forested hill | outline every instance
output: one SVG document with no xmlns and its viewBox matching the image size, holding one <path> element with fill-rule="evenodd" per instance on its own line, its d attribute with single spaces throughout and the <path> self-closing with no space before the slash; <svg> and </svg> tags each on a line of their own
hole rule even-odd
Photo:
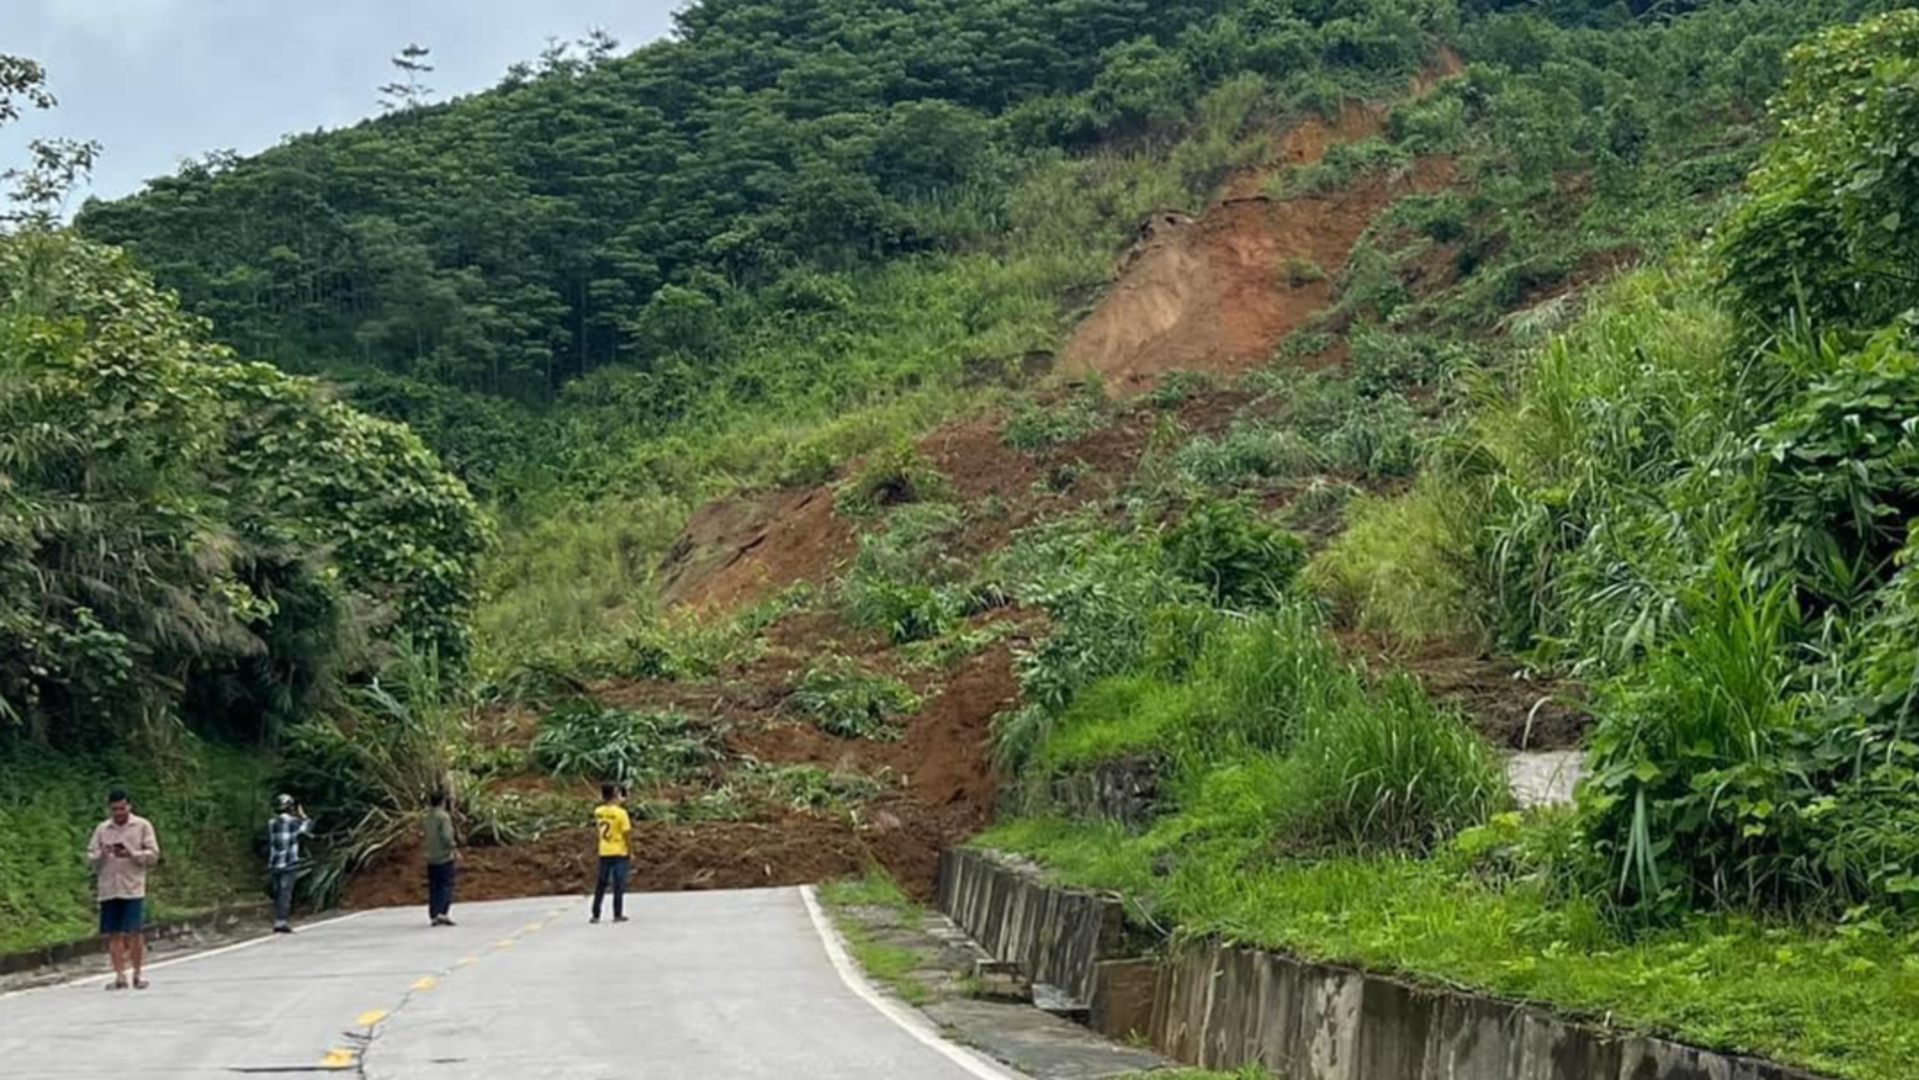
<svg viewBox="0 0 1919 1080">
<path fill-rule="evenodd" d="M 1084 140 L 1141 126 L 1188 93 L 1187 53 L 1204 47 L 1189 31 L 1229 6 L 1222 0 L 894 0 L 724 0 L 692 6 L 677 17 L 678 37 L 618 59 L 603 50 L 558 51 L 511 73 L 496 91 L 388 116 L 350 130 L 298 137 L 255 159 L 203 161 L 130 201 L 87 207 L 79 223 L 86 234 L 127 245 L 244 352 L 296 364 L 348 360 L 526 400 L 543 400 L 564 380 L 602 366 L 711 347 L 702 323 L 718 293 L 770 282 L 801 262 L 833 266 L 990 235 L 1004 167 L 994 150 L 995 122 L 1022 142 Z M 1417 35 L 1389 36 L 1370 19 L 1353 44 L 1388 66 L 1417 62 Z M 1271 63 L 1289 67 L 1308 42 L 1284 39 Z M 1291 21 L 1293 4 L 1267 4 L 1251 18 Z M 1319 5 L 1404 8 L 1403 21 L 1431 3 Z"/>
<path fill-rule="evenodd" d="M 1547 25 L 1623 27 L 1682 14 L 1700 3 L 1505 0 L 709 0 L 681 12 L 674 37 L 620 58 L 603 42 L 558 50 L 510 72 L 494 92 L 405 110 L 348 130 L 300 136 L 251 160 L 215 155 L 123 202 L 87 205 L 78 222 L 87 236 L 124 245 L 244 354 L 307 371 L 377 370 L 538 404 L 571 378 L 611 365 L 658 367 L 667 356 L 700 365 L 728 351 L 725 302 L 740 291 L 787 283 L 789 311 L 819 300 L 803 268 L 839 269 L 907 252 L 974 248 L 1002 241 L 1014 174 L 1035 155 L 1154 140 L 1183 125 L 1206 90 L 1242 73 L 1264 77 L 1285 105 L 1333 104 L 1354 84 L 1396 85 L 1474 19 L 1517 14 L 1478 34 L 1479 54 L 1506 65 L 1564 64 L 1563 90 L 1592 98 L 1593 71 L 1622 57 L 1559 57 L 1543 35 Z M 1747 70 L 1759 97 L 1777 76 L 1776 41 L 1745 54 L 1731 41 L 1706 43 L 1694 69 Z"/>
</svg>

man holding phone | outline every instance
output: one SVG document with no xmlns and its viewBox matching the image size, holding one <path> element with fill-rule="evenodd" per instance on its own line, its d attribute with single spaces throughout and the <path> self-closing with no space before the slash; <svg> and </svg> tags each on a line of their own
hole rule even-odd
<svg viewBox="0 0 1919 1080">
<path fill-rule="evenodd" d="M 275 816 L 268 822 L 268 866 L 274 909 L 274 933 L 289 934 L 294 932 L 291 923 L 291 910 L 301 862 L 301 839 L 311 831 L 312 823 L 301 804 L 290 795 L 282 794 L 275 799 Z"/>
<path fill-rule="evenodd" d="M 108 794 L 109 817 L 95 828 L 86 855 L 96 873 L 101 935 L 106 939 L 116 978 L 108 990 L 147 989 L 143 976 L 144 954 L 144 908 L 147 873 L 161 856 L 155 830 L 149 821 L 134 814 L 126 791 L 115 789 Z"/>
</svg>

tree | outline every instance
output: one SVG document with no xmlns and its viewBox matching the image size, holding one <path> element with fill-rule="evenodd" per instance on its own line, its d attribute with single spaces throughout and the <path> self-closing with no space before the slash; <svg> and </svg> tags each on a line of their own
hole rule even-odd
<svg viewBox="0 0 1919 1080">
<path fill-rule="evenodd" d="M 0 208 L 0 227 L 51 223 L 59 218 L 70 193 L 89 177 L 102 147 L 97 142 L 62 138 L 32 140 L 27 147 L 28 163 L 0 170 L 0 184 L 7 188 L 5 197 L 14 209 Z M 41 112 L 56 107 L 57 100 L 48 89 L 45 68 L 30 59 L 0 54 L 0 127 L 20 119 L 22 106 Z"/>
<path fill-rule="evenodd" d="M 431 49 L 414 43 L 407 46 L 389 61 L 400 74 L 400 78 L 379 88 L 383 110 L 391 112 L 407 112 L 424 105 L 434 90 L 422 82 L 422 77 L 436 70 L 428 61 L 431 55 Z"/>
<path fill-rule="evenodd" d="M 318 384 L 236 359 L 118 251 L 81 241 L 69 230 L 34 229 L 0 237 L 0 677 L 0 723 L 18 723 L 43 743 L 99 737 L 119 723 L 179 715 L 186 702 L 255 702 L 262 711 L 244 718 L 266 731 L 268 708 L 294 712 L 326 676 L 365 661 L 353 631 L 421 643 L 453 658 L 462 653 L 487 527 L 467 492 L 407 429 L 364 416 L 329 397 Z"/>
<path fill-rule="evenodd" d="M 611 32 L 602 27 L 596 27 L 591 29 L 579 44 L 589 66 L 597 67 L 613 59 L 617 54 L 621 44 Z"/>
</svg>

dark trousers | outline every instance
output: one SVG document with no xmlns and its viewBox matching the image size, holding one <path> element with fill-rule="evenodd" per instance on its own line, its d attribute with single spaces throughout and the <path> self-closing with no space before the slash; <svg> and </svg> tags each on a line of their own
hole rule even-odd
<svg viewBox="0 0 1919 1080">
<path fill-rule="evenodd" d="M 297 869 L 289 868 L 271 871 L 271 882 L 274 920 L 276 925 L 289 925 L 298 873 Z"/>
<path fill-rule="evenodd" d="M 615 918 L 624 918 L 624 897 L 629 875 L 630 863 L 628 858 L 619 856 L 611 857 L 602 856 L 599 860 L 597 883 L 592 908 L 592 916 L 595 920 L 601 917 L 603 901 L 610 886 L 613 892 L 614 900 L 613 910 Z"/>
<path fill-rule="evenodd" d="M 453 903 L 456 874 L 456 864 L 452 862 L 428 865 L 427 872 L 429 895 L 429 916 L 435 918 L 447 916 Z"/>
</svg>

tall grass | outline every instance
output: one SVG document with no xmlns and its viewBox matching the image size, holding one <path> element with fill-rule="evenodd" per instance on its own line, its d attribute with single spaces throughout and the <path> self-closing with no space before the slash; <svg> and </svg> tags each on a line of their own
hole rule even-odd
<svg viewBox="0 0 1919 1080">
<path fill-rule="evenodd" d="M 1390 849 L 1424 851 L 1463 829 L 1482 823 L 1511 804 L 1505 773 L 1490 747 L 1457 714 L 1436 708 L 1414 682 L 1397 676 L 1365 697 L 1315 719 L 1292 756 L 1297 767 L 1295 797 L 1301 813 L 1300 823 L 1321 845 L 1356 851 Z"/>
<path fill-rule="evenodd" d="M 1372 686 L 1343 659 L 1336 644 L 1305 605 L 1292 605 L 1250 619 L 1219 618 L 1206 628 L 1197 656 L 1179 681 L 1143 673 L 1099 682 L 1077 696 L 1042 742 L 1032 769 L 1036 777 L 1127 757 L 1155 761 L 1176 788 L 1181 828 L 1215 835 L 1224 831 L 1302 850 L 1424 850 L 1463 829 L 1483 822 L 1510 802 L 1504 772 L 1491 749 L 1457 715 L 1433 706 L 1417 685 L 1401 678 Z"/>
<path fill-rule="evenodd" d="M 834 657 L 816 664 L 802 675 L 783 706 L 789 712 L 807 719 L 828 733 L 846 739 L 897 740 L 904 736 L 899 720 L 919 711 L 924 701 L 900 680 L 868 671 L 852 658 Z"/>
<path fill-rule="evenodd" d="M 1786 879 L 1805 835 L 1784 779 L 1796 765 L 1787 751 L 1803 721 L 1801 700 L 1793 695 L 1799 619 L 1789 588 L 1760 586 L 1723 558 L 1705 585 L 1689 592 L 1685 612 L 1686 629 L 1657 651 L 1643 670 L 1614 682 L 1603 700 L 1586 793 L 1588 832 L 1616 865 L 1616 892 L 1631 902 L 1653 908 L 1670 901 L 1754 902 L 1778 899 L 1825 875 L 1813 872 L 1803 881 Z"/>
<path fill-rule="evenodd" d="M 678 498 L 658 497 L 589 508 L 570 508 L 511 529 L 494 565 L 489 597 L 476 616 L 477 664 L 483 672 L 495 672 L 519 659 L 592 640 L 644 621 L 654 613 L 653 578 L 659 559 L 679 533 L 690 509 Z"/>
<path fill-rule="evenodd" d="M 1668 599 L 1702 572 L 1709 542 L 1723 524 L 1715 500 L 1727 482 L 1696 471 L 1733 445 L 1752 420 L 1741 389 L 1750 372 L 1737 362 L 1731 325 L 1703 288 L 1700 268 L 1688 265 L 1674 272 L 1642 272 L 1620 281 L 1587 319 L 1519 365 L 1508 382 L 1479 381 L 1480 408 L 1441 460 L 1439 482 L 1468 504 L 1462 515 L 1478 538 L 1476 556 L 1492 599 L 1495 627 L 1509 648 L 1539 647 L 1615 671 L 1658 638 L 1675 614 Z"/>
<path fill-rule="evenodd" d="M 1449 513 L 1451 495 L 1428 482 L 1399 497 L 1359 497 L 1345 507 L 1345 531 L 1314 558 L 1307 571 L 1308 584 L 1331 604 L 1337 618 L 1347 626 L 1410 644 L 1444 641 L 1472 648 L 1485 643 L 1486 629 L 1469 542 Z"/>
<path fill-rule="evenodd" d="M 1361 679 L 1339 654 L 1339 649 L 1307 606 L 1296 602 L 1247 620 L 1228 622 L 1207 641 L 1193 668 L 1192 683 L 1197 689 L 1200 716 L 1212 761 L 1221 761 L 1249 753 L 1285 751 L 1318 718 L 1364 696 Z"/>
</svg>

